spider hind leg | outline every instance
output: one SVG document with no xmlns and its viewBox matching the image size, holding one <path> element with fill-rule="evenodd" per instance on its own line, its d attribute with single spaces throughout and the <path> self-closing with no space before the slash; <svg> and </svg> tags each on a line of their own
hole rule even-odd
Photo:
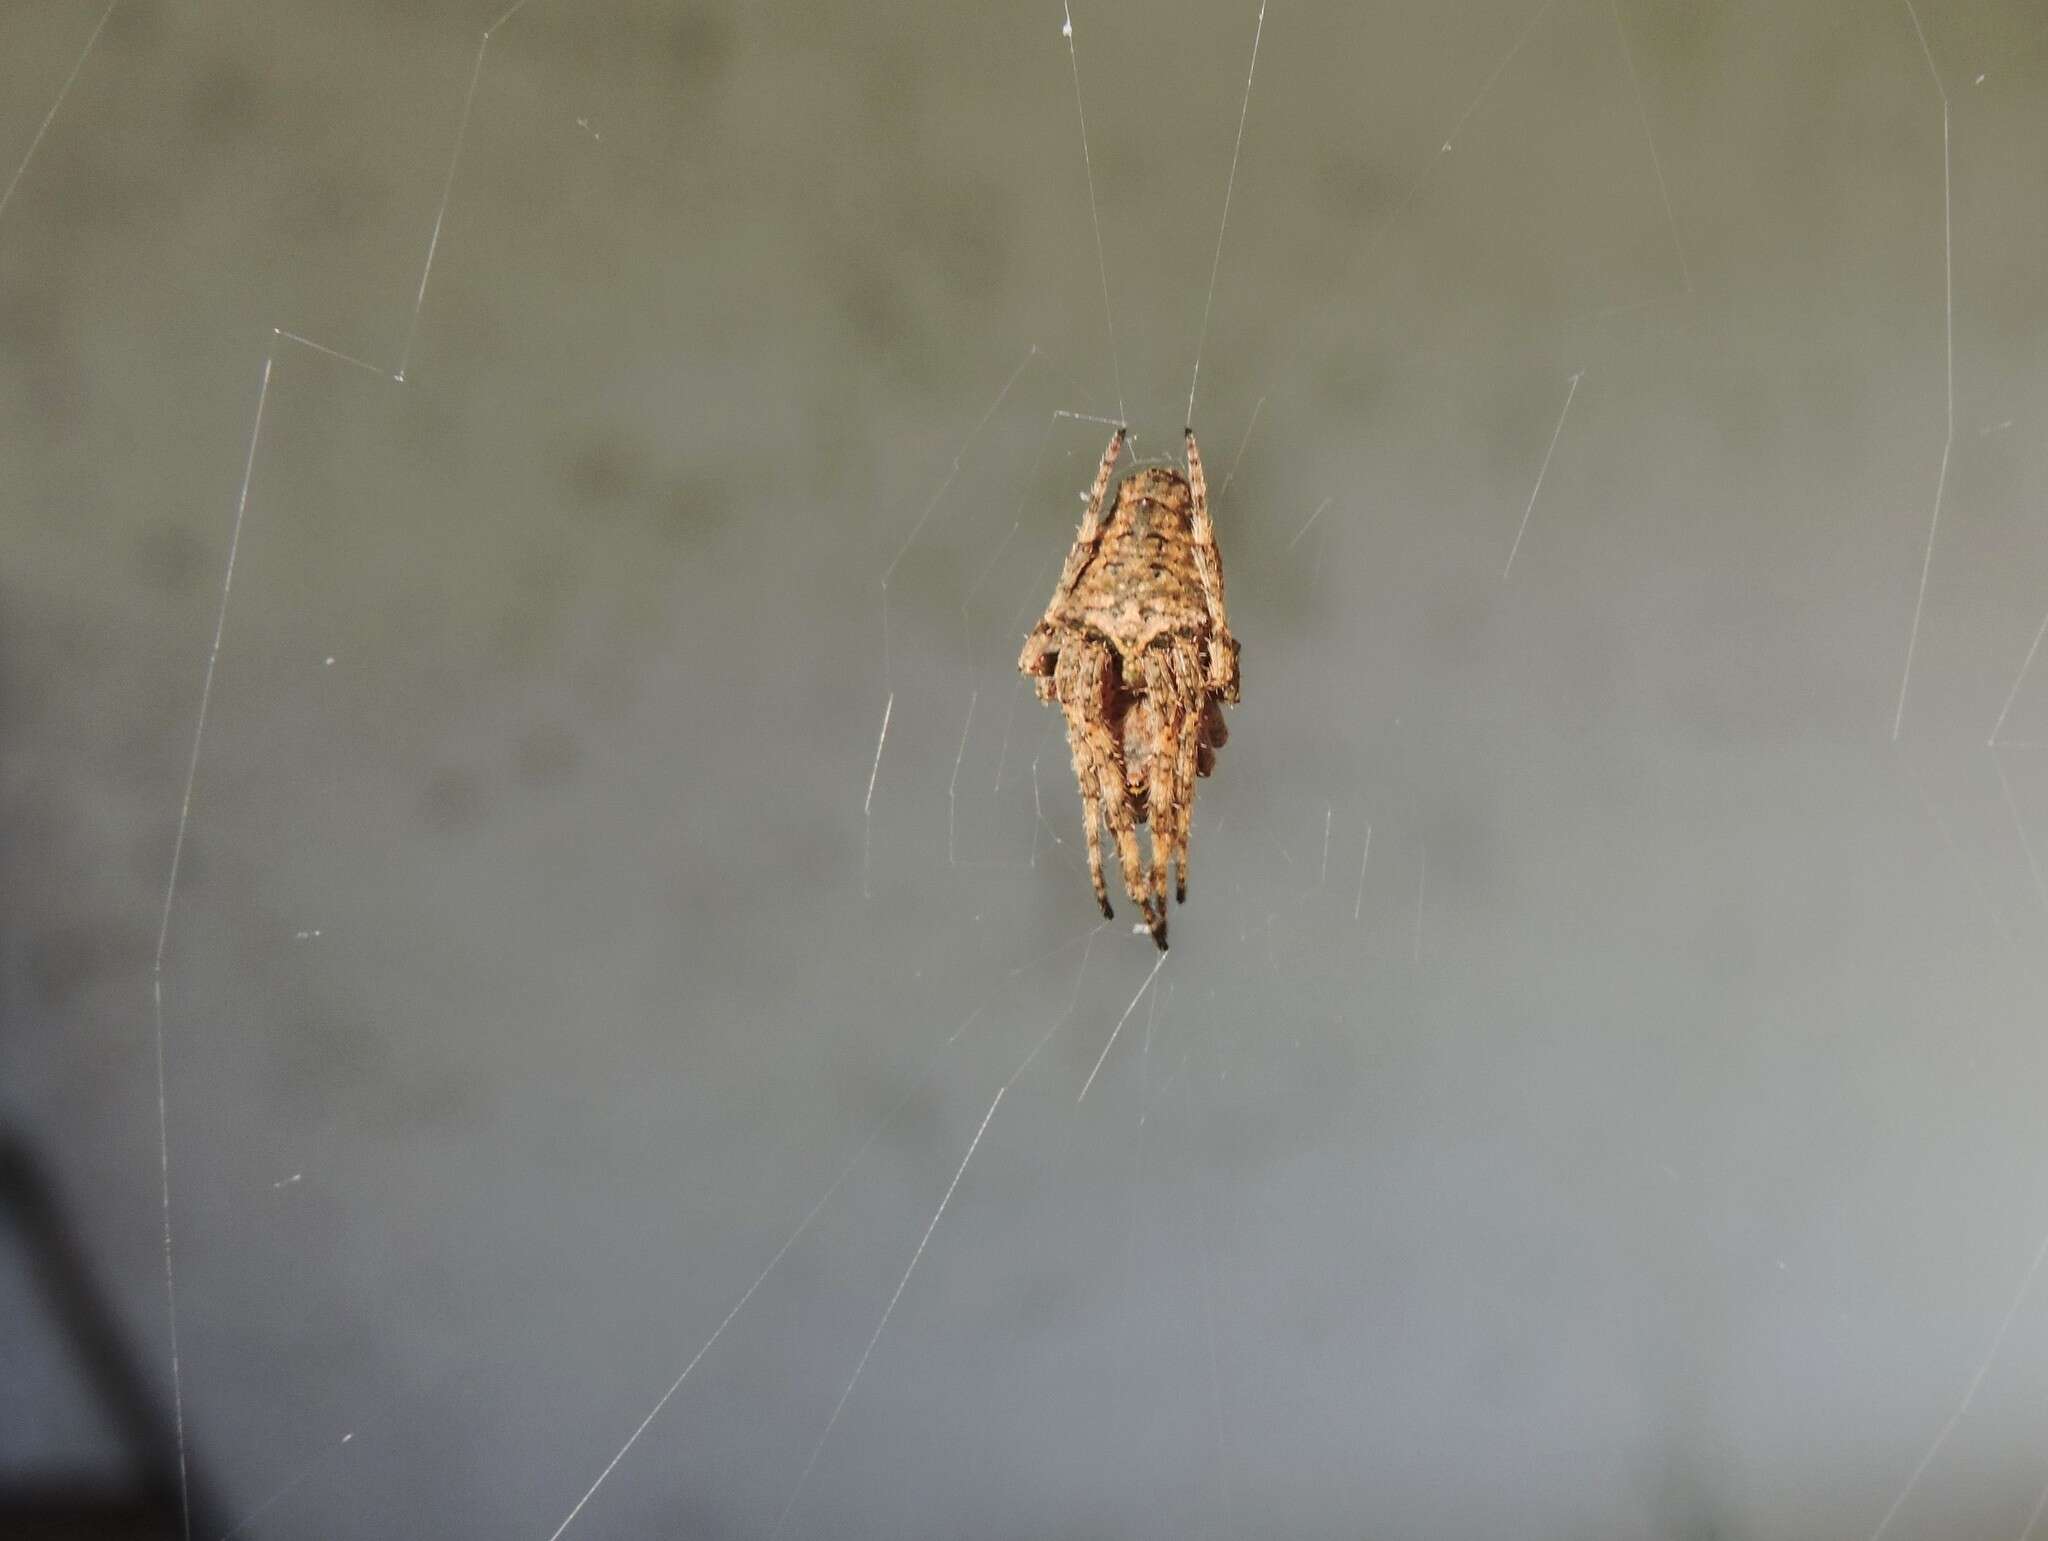
<svg viewBox="0 0 2048 1541">
<path fill-rule="evenodd" d="M 1135 828 L 1138 815 L 1126 783 L 1125 757 L 1113 711 L 1121 692 L 1120 670 L 1113 648 L 1104 639 L 1074 637 L 1061 649 L 1056 672 L 1056 692 L 1064 713 L 1087 830 L 1090 873 L 1097 899 L 1106 918 L 1114 918 L 1103 870 L 1103 825 L 1115 842 L 1126 889 L 1144 912 L 1147 924 L 1157 932 L 1156 917 L 1144 889 L 1144 874 Z"/>
<path fill-rule="evenodd" d="M 1107 893 L 1102 847 L 1103 813 L 1098 781 L 1093 772 L 1089 759 L 1091 752 L 1085 729 L 1070 716 L 1069 725 L 1070 746 L 1083 809 L 1088 869 L 1096 900 L 1105 920 L 1114 919 L 1114 911 Z"/>
<path fill-rule="evenodd" d="M 1174 852 L 1177 864 L 1176 900 L 1185 904 L 1188 882 L 1189 846 L 1197 775 L 1206 775 L 1214 762 L 1214 744 L 1221 741 L 1212 732 L 1221 733 L 1221 717 L 1214 699 L 1206 691 L 1204 670 L 1192 640 L 1177 636 L 1170 645 L 1171 679 L 1185 714 L 1176 749 L 1170 797 L 1176 812 Z"/>
<path fill-rule="evenodd" d="M 1189 811 L 1179 791 L 1184 761 L 1192 750 L 1199 719 L 1190 713 L 1187 691 L 1177 678 L 1174 657 L 1167 646 L 1155 645 L 1143 654 L 1150 747 L 1148 801 L 1153 829 L 1153 859 L 1150 896 L 1159 921 L 1155 936 L 1164 948 L 1167 877 L 1185 848 L 1184 824 Z M 1185 902 L 1185 859 L 1175 893 L 1180 902 Z"/>
</svg>

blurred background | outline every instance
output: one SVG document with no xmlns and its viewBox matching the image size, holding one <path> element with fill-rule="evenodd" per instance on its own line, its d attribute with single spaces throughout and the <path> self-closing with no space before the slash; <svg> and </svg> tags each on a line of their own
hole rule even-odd
<svg viewBox="0 0 2048 1541">
<path fill-rule="evenodd" d="M 1082 5 L 986 6 L 13 0 L 0 15 L 0 1131 L 0 1517 L 66 1532 L 238 1537 L 2025 1536 L 2048 1489 L 2048 1137 L 2044 1137 L 2048 660 L 2044 662 L 2048 22 L 2033 4 L 1512 0 Z M 1173 454 L 1191 407 L 1209 466 L 1246 683 L 1215 778 L 1202 784 L 1171 955 L 1095 915 L 1063 734 L 1014 673 L 1113 418 L 1145 457 Z"/>
</svg>

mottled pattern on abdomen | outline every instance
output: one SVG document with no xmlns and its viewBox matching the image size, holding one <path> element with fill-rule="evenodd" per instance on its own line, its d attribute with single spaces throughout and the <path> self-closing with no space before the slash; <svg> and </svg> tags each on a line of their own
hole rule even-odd
<svg viewBox="0 0 2048 1541">
<path fill-rule="evenodd" d="M 1117 504 L 1097 551 L 1073 592 L 1072 619 L 1111 638 L 1129 663 L 1157 636 L 1185 625 L 1189 616 L 1204 616 L 1204 596 L 1193 558 L 1190 517 L 1191 497 L 1186 481 L 1171 472 L 1152 470 L 1133 475 L 1120 487 Z"/>
</svg>

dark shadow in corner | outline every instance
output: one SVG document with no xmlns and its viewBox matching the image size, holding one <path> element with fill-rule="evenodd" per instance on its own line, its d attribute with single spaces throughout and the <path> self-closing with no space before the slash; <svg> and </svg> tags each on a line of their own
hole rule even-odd
<svg viewBox="0 0 2048 1541">
<path fill-rule="evenodd" d="M 0 1472 L 0 1535 L 12 1541 L 37 1541 L 57 1537 L 115 1541 L 175 1541 L 185 1534 L 177 1442 L 172 1427 L 152 1397 L 137 1361 L 94 1279 L 48 1179 L 30 1148 L 11 1131 L 0 1130 L 0 1233 L 20 1246 L 31 1280 L 60 1339 L 59 1349 L 74 1366 L 115 1430 L 131 1473 L 126 1481 L 25 1483 Z M 191 1536 L 207 1541 L 222 1534 L 223 1523 L 206 1484 L 195 1471 L 189 1474 Z"/>
</svg>

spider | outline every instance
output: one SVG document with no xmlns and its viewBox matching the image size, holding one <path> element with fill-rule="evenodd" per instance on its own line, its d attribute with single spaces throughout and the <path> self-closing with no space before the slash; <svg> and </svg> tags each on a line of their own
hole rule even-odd
<svg viewBox="0 0 2048 1541">
<path fill-rule="evenodd" d="M 1103 455 L 1079 530 L 1047 610 L 1026 640 L 1018 663 L 1043 702 L 1057 702 L 1064 714 L 1084 812 L 1090 877 L 1103 915 L 1113 917 L 1104 877 L 1101 826 L 1106 824 L 1116 844 L 1125 884 L 1160 951 L 1167 949 L 1166 878 L 1177 861 L 1176 898 L 1186 899 L 1189 831 L 1196 777 L 1209 775 L 1227 732 L 1219 705 L 1239 700 L 1239 647 L 1227 624 L 1221 563 L 1210 514 L 1205 476 L 1193 429 L 1186 432 L 1187 475 L 1167 467 L 1139 468 L 1122 481 L 1105 522 L 1109 486 L 1127 436 L 1119 426 Z M 1149 878 L 1140 855 L 1136 825 L 1150 821 L 1153 847 Z"/>
</svg>

